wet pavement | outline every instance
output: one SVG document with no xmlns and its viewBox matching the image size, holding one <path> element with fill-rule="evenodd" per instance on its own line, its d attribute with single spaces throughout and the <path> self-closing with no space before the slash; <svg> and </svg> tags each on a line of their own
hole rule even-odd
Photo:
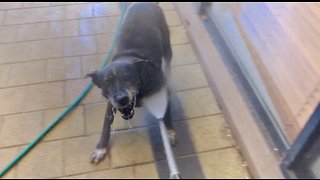
<svg viewBox="0 0 320 180">
<path fill-rule="evenodd" d="M 99 69 L 107 52 L 120 17 L 119 3 L 57 3 L 0 3 L 0 164 L 0 168 L 4 167 L 78 96 L 90 80 L 85 78 L 86 73 Z M 136 115 L 132 122 L 133 128 L 128 130 L 129 124 L 118 116 L 114 122 L 114 132 L 111 137 L 111 149 L 109 154 L 103 162 L 98 165 L 90 165 L 90 157 L 100 136 L 106 104 L 106 100 L 102 97 L 99 89 L 94 87 L 88 95 L 74 111 L 68 116 L 37 146 L 14 168 L 3 178 L 168 178 L 168 170 L 157 121 L 143 109 L 136 110 Z M 217 103 L 187 36 L 186 32 L 172 3 L 159 3 L 165 14 L 170 29 L 173 52 L 172 71 L 172 79 L 175 90 L 171 98 L 173 106 L 172 111 L 178 142 L 173 149 L 177 157 L 177 161 L 183 178 L 245 178 L 249 176 L 246 167 L 242 166 L 242 159 L 231 136 L 222 111 L 218 107 Z"/>
</svg>

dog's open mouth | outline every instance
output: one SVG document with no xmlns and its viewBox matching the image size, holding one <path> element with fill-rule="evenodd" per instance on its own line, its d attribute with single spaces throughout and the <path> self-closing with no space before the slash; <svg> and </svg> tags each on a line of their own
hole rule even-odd
<svg viewBox="0 0 320 180">
<path fill-rule="evenodd" d="M 118 109 L 121 114 L 123 119 L 127 120 L 131 119 L 134 115 L 134 109 L 136 102 L 135 96 L 134 98 L 133 96 L 132 102 L 123 108 L 119 109 Z"/>
</svg>

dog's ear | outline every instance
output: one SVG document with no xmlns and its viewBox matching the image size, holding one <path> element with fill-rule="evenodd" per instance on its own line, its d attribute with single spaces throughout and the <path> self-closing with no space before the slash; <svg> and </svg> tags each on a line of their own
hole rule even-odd
<svg viewBox="0 0 320 180">
<path fill-rule="evenodd" d="M 91 77 L 92 78 L 92 82 L 100 88 L 101 88 L 101 75 L 99 71 L 94 71 L 94 72 L 87 74 L 86 77 Z"/>
</svg>

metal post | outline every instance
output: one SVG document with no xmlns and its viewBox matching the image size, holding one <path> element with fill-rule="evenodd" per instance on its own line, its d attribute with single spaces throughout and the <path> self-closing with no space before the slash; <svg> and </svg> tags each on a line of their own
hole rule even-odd
<svg viewBox="0 0 320 180">
<path fill-rule="evenodd" d="M 167 130 L 164 124 L 163 119 L 160 119 L 159 123 L 161 135 L 163 142 L 165 151 L 168 164 L 170 172 L 170 179 L 181 179 L 181 177 L 180 173 L 176 164 L 175 158 L 171 147 L 168 135 Z"/>
</svg>

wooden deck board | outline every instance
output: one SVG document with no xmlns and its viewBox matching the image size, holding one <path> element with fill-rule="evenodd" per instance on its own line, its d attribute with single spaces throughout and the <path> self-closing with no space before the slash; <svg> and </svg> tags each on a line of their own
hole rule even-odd
<svg viewBox="0 0 320 180">
<path fill-rule="evenodd" d="M 226 5 L 221 3 L 215 3 L 218 5 L 224 7 L 225 12 L 231 12 L 239 30 L 255 62 L 254 62 L 266 86 L 274 104 L 281 118 L 282 123 L 290 137 L 291 141 L 293 141 L 305 124 L 311 115 L 314 109 L 320 100 L 319 90 L 320 78 L 320 3 L 234 3 Z"/>
</svg>

